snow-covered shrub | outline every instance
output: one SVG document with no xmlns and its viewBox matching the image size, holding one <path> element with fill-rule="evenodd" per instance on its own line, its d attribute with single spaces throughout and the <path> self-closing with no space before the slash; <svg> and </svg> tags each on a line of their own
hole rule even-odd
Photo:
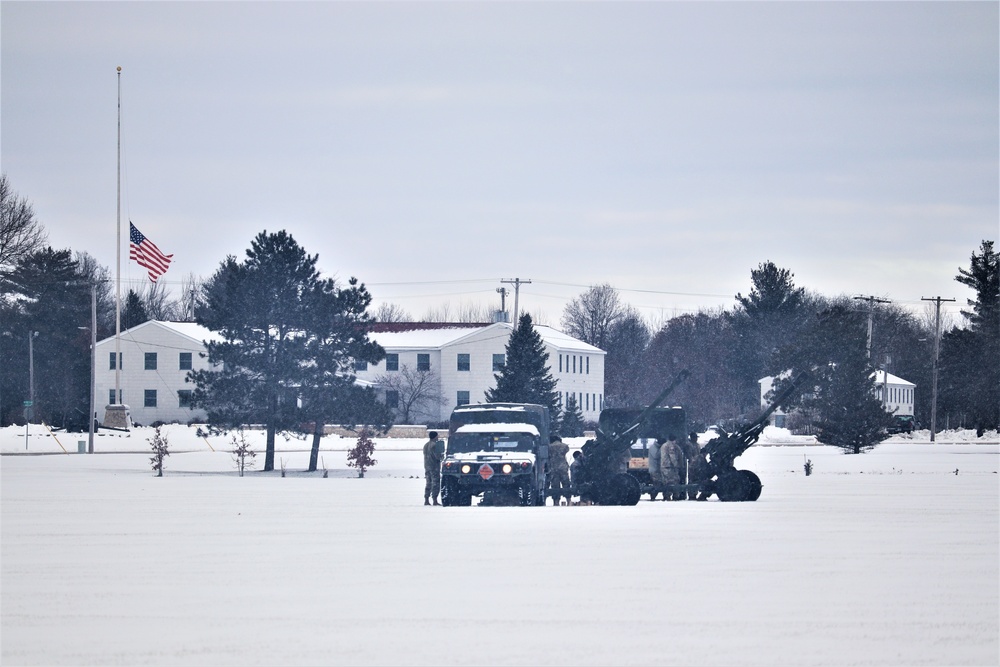
<svg viewBox="0 0 1000 667">
<path fill-rule="evenodd" d="M 252 468 L 254 464 L 256 453 L 247 441 L 244 433 L 241 428 L 232 438 L 233 448 L 232 453 L 238 469 L 240 477 L 244 476 L 244 470 L 247 464 Z"/>
<path fill-rule="evenodd" d="M 169 455 L 167 438 L 161 434 L 160 427 L 156 427 L 152 438 L 148 439 L 151 444 L 153 455 L 150 460 L 152 465 L 152 470 L 156 472 L 158 477 L 162 477 L 164 468 L 164 458 Z"/>
<path fill-rule="evenodd" d="M 363 478 L 366 469 L 376 465 L 377 461 L 372 458 L 375 446 L 369 429 L 366 427 L 361 431 L 356 443 L 355 447 L 350 450 L 347 455 L 347 465 L 350 467 L 356 467 L 359 471 L 359 478 Z"/>
</svg>

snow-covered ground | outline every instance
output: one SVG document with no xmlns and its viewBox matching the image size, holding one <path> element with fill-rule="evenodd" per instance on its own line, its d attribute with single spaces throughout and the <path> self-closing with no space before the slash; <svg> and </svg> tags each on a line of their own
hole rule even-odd
<svg viewBox="0 0 1000 667">
<path fill-rule="evenodd" d="M 77 455 L 77 434 L 50 434 L 37 427 L 0 429 L 0 453 L 56 454 L 0 458 L 2 664 L 302 665 L 321 664 L 804 665 L 997 665 L 1000 661 L 1000 445 L 995 431 L 980 439 L 967 432 L 897 437 L 855 457 L 773 428 L 737 463 L 758 473 L 765 487 L 758 503 L 648 502 L 632 507 L 424 508 L 419 440 L 377 440 L 376 465 L 362 480 L 344 464 L 352 439 L 325 438 L 321 455 L 330 475 L 302 473 L 308 458 L 306 441 L 278 439 L 278 458 L 288 471 L 237 477 L 227 437 L 200 439 L 192 427 L 165 427 L 172 452 L 163 479 L 151 476 L 148 429 L 98 435 L 94 455 Z M 804 460 L 812 460 L 814 474 L 803 475 Z"/>
</svg>

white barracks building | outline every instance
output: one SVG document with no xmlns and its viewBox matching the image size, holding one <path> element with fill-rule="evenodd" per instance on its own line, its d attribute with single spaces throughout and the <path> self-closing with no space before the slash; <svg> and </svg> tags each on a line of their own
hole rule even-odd
<svg viewBox="0 0 1000 667">
<path fill-rule="evenodd" d="M 369 336 L 386 350 L 386 358 L 377 365 L 359 365 L 355 370 L 358 379 L 375 385 L 391 408 L 399 398 L 378 385 L 381 378 L 403 372 L 403 368 L 430 372 L 428 376 L 434 383 L 434 391 L 440 398 L 440 403 L 426 402 L 420 411 L 410 415 L 410 421 L 420 424 L 446 421 L 457 405 L 486 402 L 485 393 L 496 386 L 495 375 L 505 363 L 505 350 L 512 331 L 511 323 L 500 322 L 491 324 L 427 323 L 379 323 Z M 605 352 L 548 326 L 534 325 L 549 356 L 549 368 L 563 406 L 571 394 L 575 397 L 586 421 L 596 421 L 604 402 L 604 370 Z"/>
<path fill-rule="evenodd" d="M 394 377 L 408 370 L 429 371 L 424 378 L 432 384 L 426 391 L 439 400 L 425 402 L 410 414 L 410 421 L 417 424 L 445 422 L 456 405 L 484 402 L 486 391 L 496 387 L 494 376 L 504 364 L 505 349 L 513 328 L 510 324 L 379 323 L 369 337 L 385 347 L 386 358 L 377 365 L 360 364 L 354 368 L 359 382 L 375 387 L 383 401 L 396 408 L 399 398 L 391 389 L 379 384 L 380 379 Z M 183 322 L 149 321 L 122 332 L 120 340 L 120 395 L 115 401 L 115 338 L 108 338 L 97 343 L 96 400 L 97 418 L 103 422 L 107 403 L 122 403 L 128 406 L 132 421 L 137 424 L 199 422 L 206 418 L 204 411 L 189 407 L 194 386 L 185 380 L 189 371 L 209 368 L 204 341 L 220 340 L 218 334 L 198 324 Z M 570 395 L 575 397 L 586 421 L 596 421 L 604 401 L 604 351 L 551 328 L 535 325 L 549 356 L 550 371 L 563 406 Z"/>
</svg>

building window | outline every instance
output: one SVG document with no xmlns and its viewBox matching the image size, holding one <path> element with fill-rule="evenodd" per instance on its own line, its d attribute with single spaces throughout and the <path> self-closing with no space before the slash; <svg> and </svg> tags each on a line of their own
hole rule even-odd
<svg viewBox="0 0 1000 667">
<path fill-rule="evenodd" d="M 157 390 L 144 390 L 144 407 L 151 408 L 157 407 Z"/>
<path fill-rule="evenodd" d="M 109 370 L 116 370 L 115 363 L 115 353 L 111 352 L 109 355 Z M 119 368 L 121 368 L 122 354 L 124 353 L 119 353 Z"/>
<path fill-rule="evenodd" d="M 180 408 L 190 408 L 192 404 L 192 400 L 193 394 L 192 390 L 178 390 L 178 402 Z"/>
<path fill-rule="evenodd" d="M 586 374 L 589 374 L 589 365 L 590 367 L 589 361 L 589 357 L 590 356 L 586 357 Z"/>
<path fill-rule="evenodd" d="M 588 411 L 590 410 L 590 394 L 585 394 L 585 410 Z"/>
<path fill-rule="evenodd" d="M 354 371 L 368 371 L 368 365 L 367 361 L 361 360 L 355 360 L 354 365 Z"/>
<path fill-rule="evenodd" d="M 460 406 L 462 405 L 466 405 L 470 403 L 470 391 L 457 391 L 457 399 L 456 403 Z"/>
<path fill-rule="evenodd" d="M 385 399 L 386 407 L 392 409 L 397 409 L 399 405 L 399 392 L 394 390 L 387 390 L 385 394 Z"/>
<path fill-rule="evenodd" d="M 563 355 L 559 353 L 559 372 L 562 372 L 563 368 Z"/>
<path fill-rule="evenodd" d="M 421 354 L 417 353 L 417 371 L 430 371 L 430 354 Z"/>
<path fill-rule="evenodd" d="M 179 370 L 192 370 L 192 353 L 188 352 L 180 352 L 179 355 Z"/>
<path fill-rule="evenodd" d="M 459 353 L 457 356 L 457 371 L 470 371 L 471 363 L 470 358 L 470 354 L 464 353 Z"/>
<path fill-rule="evenodd" d="M 116 404 L 115 397 L 115 389 L 109 389 L 109 399 L 108 403 L 111 405 Z M 119 399 L 117 403 L 122 403 L 121 397 L 122 397 L 123 390 L 119 390 Z"/>
<path fill-rule="evenodd" d="M 148 352 L 144 354 L 144 370 L 157 370 L 157 353 L 148 353 Z"/>
<path fill-rule="evenodd" d="M 390 353 L 386 355 L 386 371 L 399 371 L 399 355 L 395 353 Z"/>
<path fill-rule="evenodd" d="M 503 370 L 505 363 L 505 354 L 492 354 L 492 368 L 494 372 L 500 372 Z"/>
</svg>

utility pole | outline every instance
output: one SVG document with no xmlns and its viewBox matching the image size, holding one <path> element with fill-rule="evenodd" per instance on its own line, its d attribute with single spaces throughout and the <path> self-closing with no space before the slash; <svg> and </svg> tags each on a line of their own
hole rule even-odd
<svg viewBox="0 0 1000 667">
<path fill-rule="evenodd" d="M 523 284 L 530 284 L 532 280 L 523 280 L 519 278 L 516 278 L 512 280 L 501 280 L 502 283 L 513 284 L 515 292 L 514 311 L 513 325 L 516 329 L 518 325 L 519 319 L 519 309 L 518 305 L 519 301 L 519 287 Z"/>
<path fill-rule="evenodd" d="M 871 349 L 873 329 L 873 321 L 874 303 L 890 303 L 890 301 L 886 299 L 881 299 L 874 296 L 858 296 L 852 297 L 856 300 L 863 300 L 868 302 L 867 337 L 866 355 L 870 360 L 871 356 Z"/>
<path fill-rule="evenodd" d="M 938 296 L 931 298 L 921 298 L 922 301 L 934 301 L 936 306 L 932 368 L 932 394 L 931 417 L 931 433 L 930 437 L 931 443 L 935 441 L 937 411 L 938 371 L 938 365 L 940 338 L 940 308 L 942 302 L 954 302 L 955 298 L 947 299 Z"/>
<path fill-rule="evenodd" d="M 501 307 L 500 312 L 506 314 L 505 299 L 508 291 L 506 287 L 500 287 L 495 289 L 501 296 Z"/>
<path fill-rule="evenodd" d="M 97 322 L 97 311 L 96 302 L 97 284 L 95 281 L 91 286 L 91 345 L 90 391 L 88 426 L 88 453 L 94 453 L 94 439 L 96 408 L 96 362 Z"/>
</svg>

